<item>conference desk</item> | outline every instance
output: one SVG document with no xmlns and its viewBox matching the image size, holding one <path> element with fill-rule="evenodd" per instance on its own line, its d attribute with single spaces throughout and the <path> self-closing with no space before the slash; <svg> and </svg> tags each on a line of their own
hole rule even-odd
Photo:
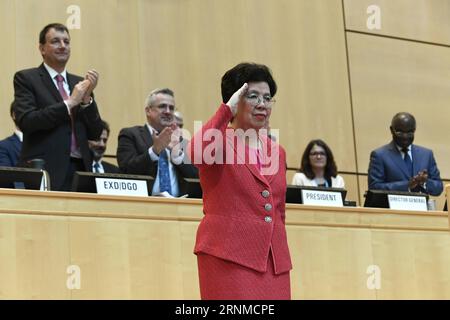
<svg viewBox="0 0 450 320">
<path fill-rule="evenodd" d="M 193 199 L 177 199 L 110 196 L 91 194 L 0 189 L 0 299 L 199 299 L 196 259 L 193 250 L 197 226 L 202 216 L 202 201 Z M 448 213 L 444 212 L 412 212 L 356 207 L 333 208 L 288 204 L 286 213 L 288 238 L 294 268 L 291 274 L 292 295 L 294 299 L 450 299 L 450 238 Z"/>
</svg>

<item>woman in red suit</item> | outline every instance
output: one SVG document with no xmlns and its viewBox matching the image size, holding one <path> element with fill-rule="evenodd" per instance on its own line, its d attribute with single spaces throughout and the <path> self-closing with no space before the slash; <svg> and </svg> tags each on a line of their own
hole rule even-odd
<svg viewBox="0 0 450 320">
<path fill-rule="evenodd" d="M 189 146 L 190 159 L 199 169 L 200 182 L 203 190 L 204 216 L 198 228 L 194 252 L 197 256 L 201 299 L 290 299 L 290 271 L 292 267 L 287 241 L 285 223 L 286 163 L 284 149 L 268 137 L 266 128 L 271 114 L 277 87 L 269 69 L 263 65 L 248 63 L 241 63 L 225 73 L 221 85 L 223 101 L 229 101 L 221 104 L 213 117 L 196 133 Z"/>
</svg>

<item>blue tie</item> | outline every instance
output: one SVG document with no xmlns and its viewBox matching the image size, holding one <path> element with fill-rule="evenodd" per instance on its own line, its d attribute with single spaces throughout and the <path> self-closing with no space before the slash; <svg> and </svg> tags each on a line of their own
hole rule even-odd
<svg viewBox="0 0 450 320">
<path fill-rule="evenodd" d="M 404 162 L 407 169 L 410 175 L 413 176 L 413 164 L 410 156 L 408 152 L 408 148 L 403 148 L 402 150 L 404 153 Z"/>
<path fill-rule="evenodd" d="M 100 173 L 99 167 L 100 169 L 100 167 L 98 162 L 95 162 L 94 165 L 94 173 Z"/>
<path fill-rule="evenodd" d="M 169 171 L 169 167 L 167 153 L 165 149 L 164 148 L 159 155 L 158 167 L 159 177 L 160 192 L 162 192 L 167 191 L 170 195 L 171 193 L 171 184 Z"/>
</svg>

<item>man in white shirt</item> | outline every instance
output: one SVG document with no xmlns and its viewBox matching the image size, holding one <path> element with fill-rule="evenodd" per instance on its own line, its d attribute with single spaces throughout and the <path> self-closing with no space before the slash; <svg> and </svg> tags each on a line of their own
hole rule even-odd
<svg viewBox="0 0 450 320">
<path fill-rule="evenodd" d="M 70 35 L 66 26 L 56 23 L 45 26 L 39 36 L 39 49 L 44 61 L 39 67 L 17 72 L 14 77 L 14 112 L 18 126 L 23 131 L 23 141 L 20 159 L 18 165 L 27 166 L 31 160 L 39 158 L 45 161 L 45 169 L 50 174 L 52 190 L 63 191 L 71 191 L 74 171 L 84 171 L 91 166 L 92 158 L 88 145 L 88 140 L 97 140 L 102 131 L 101 120 L 96 103 L 93 96 L 93 91 L 98 81 L 98 73 L 94 70 L 89 70 L 83 78 L 66 72 L 66 65 L 70 57 Z"/>
<path fill-rule="evenodd" d="M 136 126 L 129 128 L 125 128 L 120 131 L 118 139 L 117 160 L 120 168 L 123 173 L 132 174 L 149 175 L 155 177 L 155 182 L 153 186 L 152 195 L 157 195 L 163 192 L 166 192 L 175 197 L 182 195 L 184 182 L 183 178 L 197 178 L 198 174 L 197 169 L 186 161 L 186 156 L 179 138 L 180 134 L 174 121 L 175 103 L 174 94 L 172 90 L 166 88 L 153 90 L 146 99 L 145 104 L 145 111 L 147 119 L 147 123 L 143 126 Z"/>
</svg>

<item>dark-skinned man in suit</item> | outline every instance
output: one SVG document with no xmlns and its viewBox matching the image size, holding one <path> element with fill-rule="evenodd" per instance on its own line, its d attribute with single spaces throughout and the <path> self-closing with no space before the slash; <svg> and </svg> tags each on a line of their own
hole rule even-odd
<svg viewBox="0 0 450 320">
<path fill-rule="evenodd" d="M 407 112 L 399 112 L 392 118 L 390 129 L 393 141 L 371 152 L 368 174 L 368 181 L 369 189 L 374 189 L 419 192 L 426 193 L 435 196 L 439 196 L 443 190 L 443 185 L 440 175 L 432 150 L 415 144 L 413 144 L 416 128 L 416 121 L 413 115 Z"/>
</svg>

